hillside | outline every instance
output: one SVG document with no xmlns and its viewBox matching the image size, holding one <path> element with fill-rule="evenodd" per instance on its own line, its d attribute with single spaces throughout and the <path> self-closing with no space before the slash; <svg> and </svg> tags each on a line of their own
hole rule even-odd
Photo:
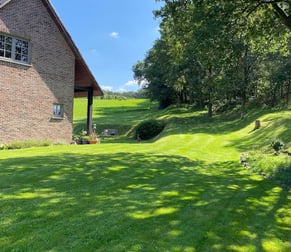
<svg viewBox="0 0 291 252">
<path fill-rule="evenodd" d="M 291 111 L 266 108 L 233 109 L 233 110 L 223 114 L 217 114 L 213 118 L 209 118 L 206 111 L 200 111 L 185 105 L 177 106 L 173 106 L 163 110 L 158 110 L 156 103 L 152 103 L 148 100 L 136 99 L 131 100 L 95 100 L 94 118 L 94 122 L 97 126 L 97 133 L 101 133 L 105 128 L 114 128 L 118 130 L 119 134 L 118 138 L 103 138 L 102 143 L 108 143 L 135 142 L 134 133 L 136 126 L 141 122 L 148 119 L 156 119 L 165 123 L 166 127 L 160 135 L 147 143 L 153 143 L 152 147 L 161 150 L 176 154 L 198 159 L 205 158 L 212 162 L 216 160 L 239 160 L 241 153 L 247 153 L 249 162 L 255 172 L 262 173 L 268 177 L 275 175 L 281 181 L 283 175 L 283 184 L 289 188 L 291 187 L 291 161 L 286 155 L 274 158 L 274 152 L 271 146 L 272 141 L 279 139 L 283 141 L 285 152 L 291 145 Z M 84 126 L 84 114 L 82 115 L 81 111 L 86 111 L 86 100 L 82 99 L 76 99 L 75 109 L 75 132 L 80 131 Z M 260 129 L 254 130 L 256 120 L 260 120 L 261 125 Z M 281 174 L 277 173 L 277 169 L 285 169 L 286 165 L 289 168 Z M 261 158 L 265 162 L 256 162 Z M 242 112 L 244 116 L 242 120 L 241 116 Z"/>
<path fill-rule="evenodd" d="M 291 110 L 279 110 L 266 108 L 234 110 L 226 114 L 217 115 L 212 118 L 208 118 L 206 111 L 198 111 L 189 106 L 177 106 L 162 110 L 158 110 L 157 104 L 144 99 L 122 100 L 101 100 L 95 99 L 94 106 L 93 122 L 96 123 L 98 133 L 100 133 L 106 128 L 117 128 L 119 131 L 119 139 L 126 139 L 130 141 L 131 134 L 137 124 L 146 119 L 156 119 L 164 121 L 167 125 L 163 133 L 157 140 L 161 140 L 168 136 L 174 137 L 178 135 L 182 135 L 193 136 L 197 133 L 201 134 L 216 135 L 220 134 L 224 137 L 232 139 L 232 143 L 235 148 L 242 151 L 255 148 L 259 148 L 269 144 L 274 139 L 279 138 L 283 140 L 287 146 L 291 145 Z M 74 109 L 74 132 L 76 133 L 85 127 L 86 109 L 86 99 L 76 99 Z M 260 119 L 262 127 L 256 131 L 254 129 L 256 119 Z M 244 119 L 240 118 L 242 111 L 244 114 Z"/>
</svg>

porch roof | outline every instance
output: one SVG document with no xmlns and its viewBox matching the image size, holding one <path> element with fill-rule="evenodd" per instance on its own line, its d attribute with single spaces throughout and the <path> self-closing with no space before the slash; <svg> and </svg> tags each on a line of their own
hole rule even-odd
<svg viewBox="0 0 291 252">
<path fill-rule="evenodd" d="M 93 89 L 93 96 L 103 96 L 103 92 L 100 87 L 90 70 L 77 47 L 61 21 L 49 0 L 42 0 L 43 4 L 47 8 L 48 12 L 56 24 L 64 38 L 67 43 L 73 52 L 75 56 L 75 82 L 74 97 L 87 97 L 89 89 Z"/>
</svg>

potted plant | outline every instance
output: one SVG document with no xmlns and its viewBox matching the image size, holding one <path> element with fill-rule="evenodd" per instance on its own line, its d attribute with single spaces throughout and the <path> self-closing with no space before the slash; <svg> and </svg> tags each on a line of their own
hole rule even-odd
<svg viewBox="0 0 291 252">
<path fill-rule="evenodd" d="M 88 142 L 90 144 L 95 144 L 99 142 L 99 140 L 95 131 L 95 129 L 89 137 Z"/>
<path fill-rule="evenodd" d="M 88 144 L 89 136 L 87 135 L 87 131 L 86 130 L 82 130 L 80 134 L 80 144 Z"/>
</svg>

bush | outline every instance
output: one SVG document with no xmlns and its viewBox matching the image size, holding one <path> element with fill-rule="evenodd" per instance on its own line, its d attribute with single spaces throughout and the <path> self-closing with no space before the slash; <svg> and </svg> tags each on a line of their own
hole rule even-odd
<svg viewBox="0 0 291 252">
<path fill-rule="evenodd" d="M 156 120 L 148 120 L 141 123 L 137 126 L 135 137 L 138 138 L 138 137 L 143 140 L 147 140 L 152 138 L 156 136 L 160 133 L 161 133 L 165 126 L 164 124 Z"/>
<path fill-rule="evenodd" d="M 278 153 L 284 146 L 284 142 L 279 139 L 275 140 L 271 143 L 272 148 Z"/>
<path fill-rule="evenodd" d="M 290 157 L 286 155 L 282 155 L 278 156 L 270 155 L 258 152 L 251 152 L 247 159 L 247 162 L 252 171 L 256 172 L 257 173 L 262 174 L 271 179 L 271 178 L 283 185 L 288 187 L 289 189 L 291 186 L 291 162 Z"/>
</svg>

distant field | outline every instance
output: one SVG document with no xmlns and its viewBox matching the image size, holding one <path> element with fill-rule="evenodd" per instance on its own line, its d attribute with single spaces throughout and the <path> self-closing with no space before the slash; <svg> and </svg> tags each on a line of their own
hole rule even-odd
<svg viewBox="0 0 291 252">
<path fill-rule="evenodd" d="M 282 139 L 287 146 L 291 146 L 291 110 L 251 109 L 245 111 L 245 118 L 241 120 L 239 110 L 209 119 L 204 111 L 199 111 L 187 106 L 173 107 L 163 110 L 158 110 L 157 105 L 146 100 L 94 100 L 94 122 L 99 133 L 106 128 L 118 128 L 119 136 L 115 138 L 102 138 L 101 144 L 89 145 L 55 146 L 0 152 L 0 251 L 57 251 L 146 252 L 190 251 L 249 252 L 255 251 L 282 252 L 291 252 L 291 193 L 279 184 L 244 168 L 239 161 L 240 155 L 244 152 L 256 155 L 267 162 L 276 159 L 269 143 L 276 138 Z M 133 137 L 134 128 L 139 122 L 149 118 L 155 118 L 166 123 L 164 131 L 154 139 L 138 143 Z M 86 99 L 77 99 L 75 103 L 75 133 L 85 127 L 86 109 Z M 280 156 L 287 172 L 285 176 L 290 176 L 290 156 Z M 260 119 L 262 125 L 260 129 L 253 131 L 255 119 Z"/>
</svg>

